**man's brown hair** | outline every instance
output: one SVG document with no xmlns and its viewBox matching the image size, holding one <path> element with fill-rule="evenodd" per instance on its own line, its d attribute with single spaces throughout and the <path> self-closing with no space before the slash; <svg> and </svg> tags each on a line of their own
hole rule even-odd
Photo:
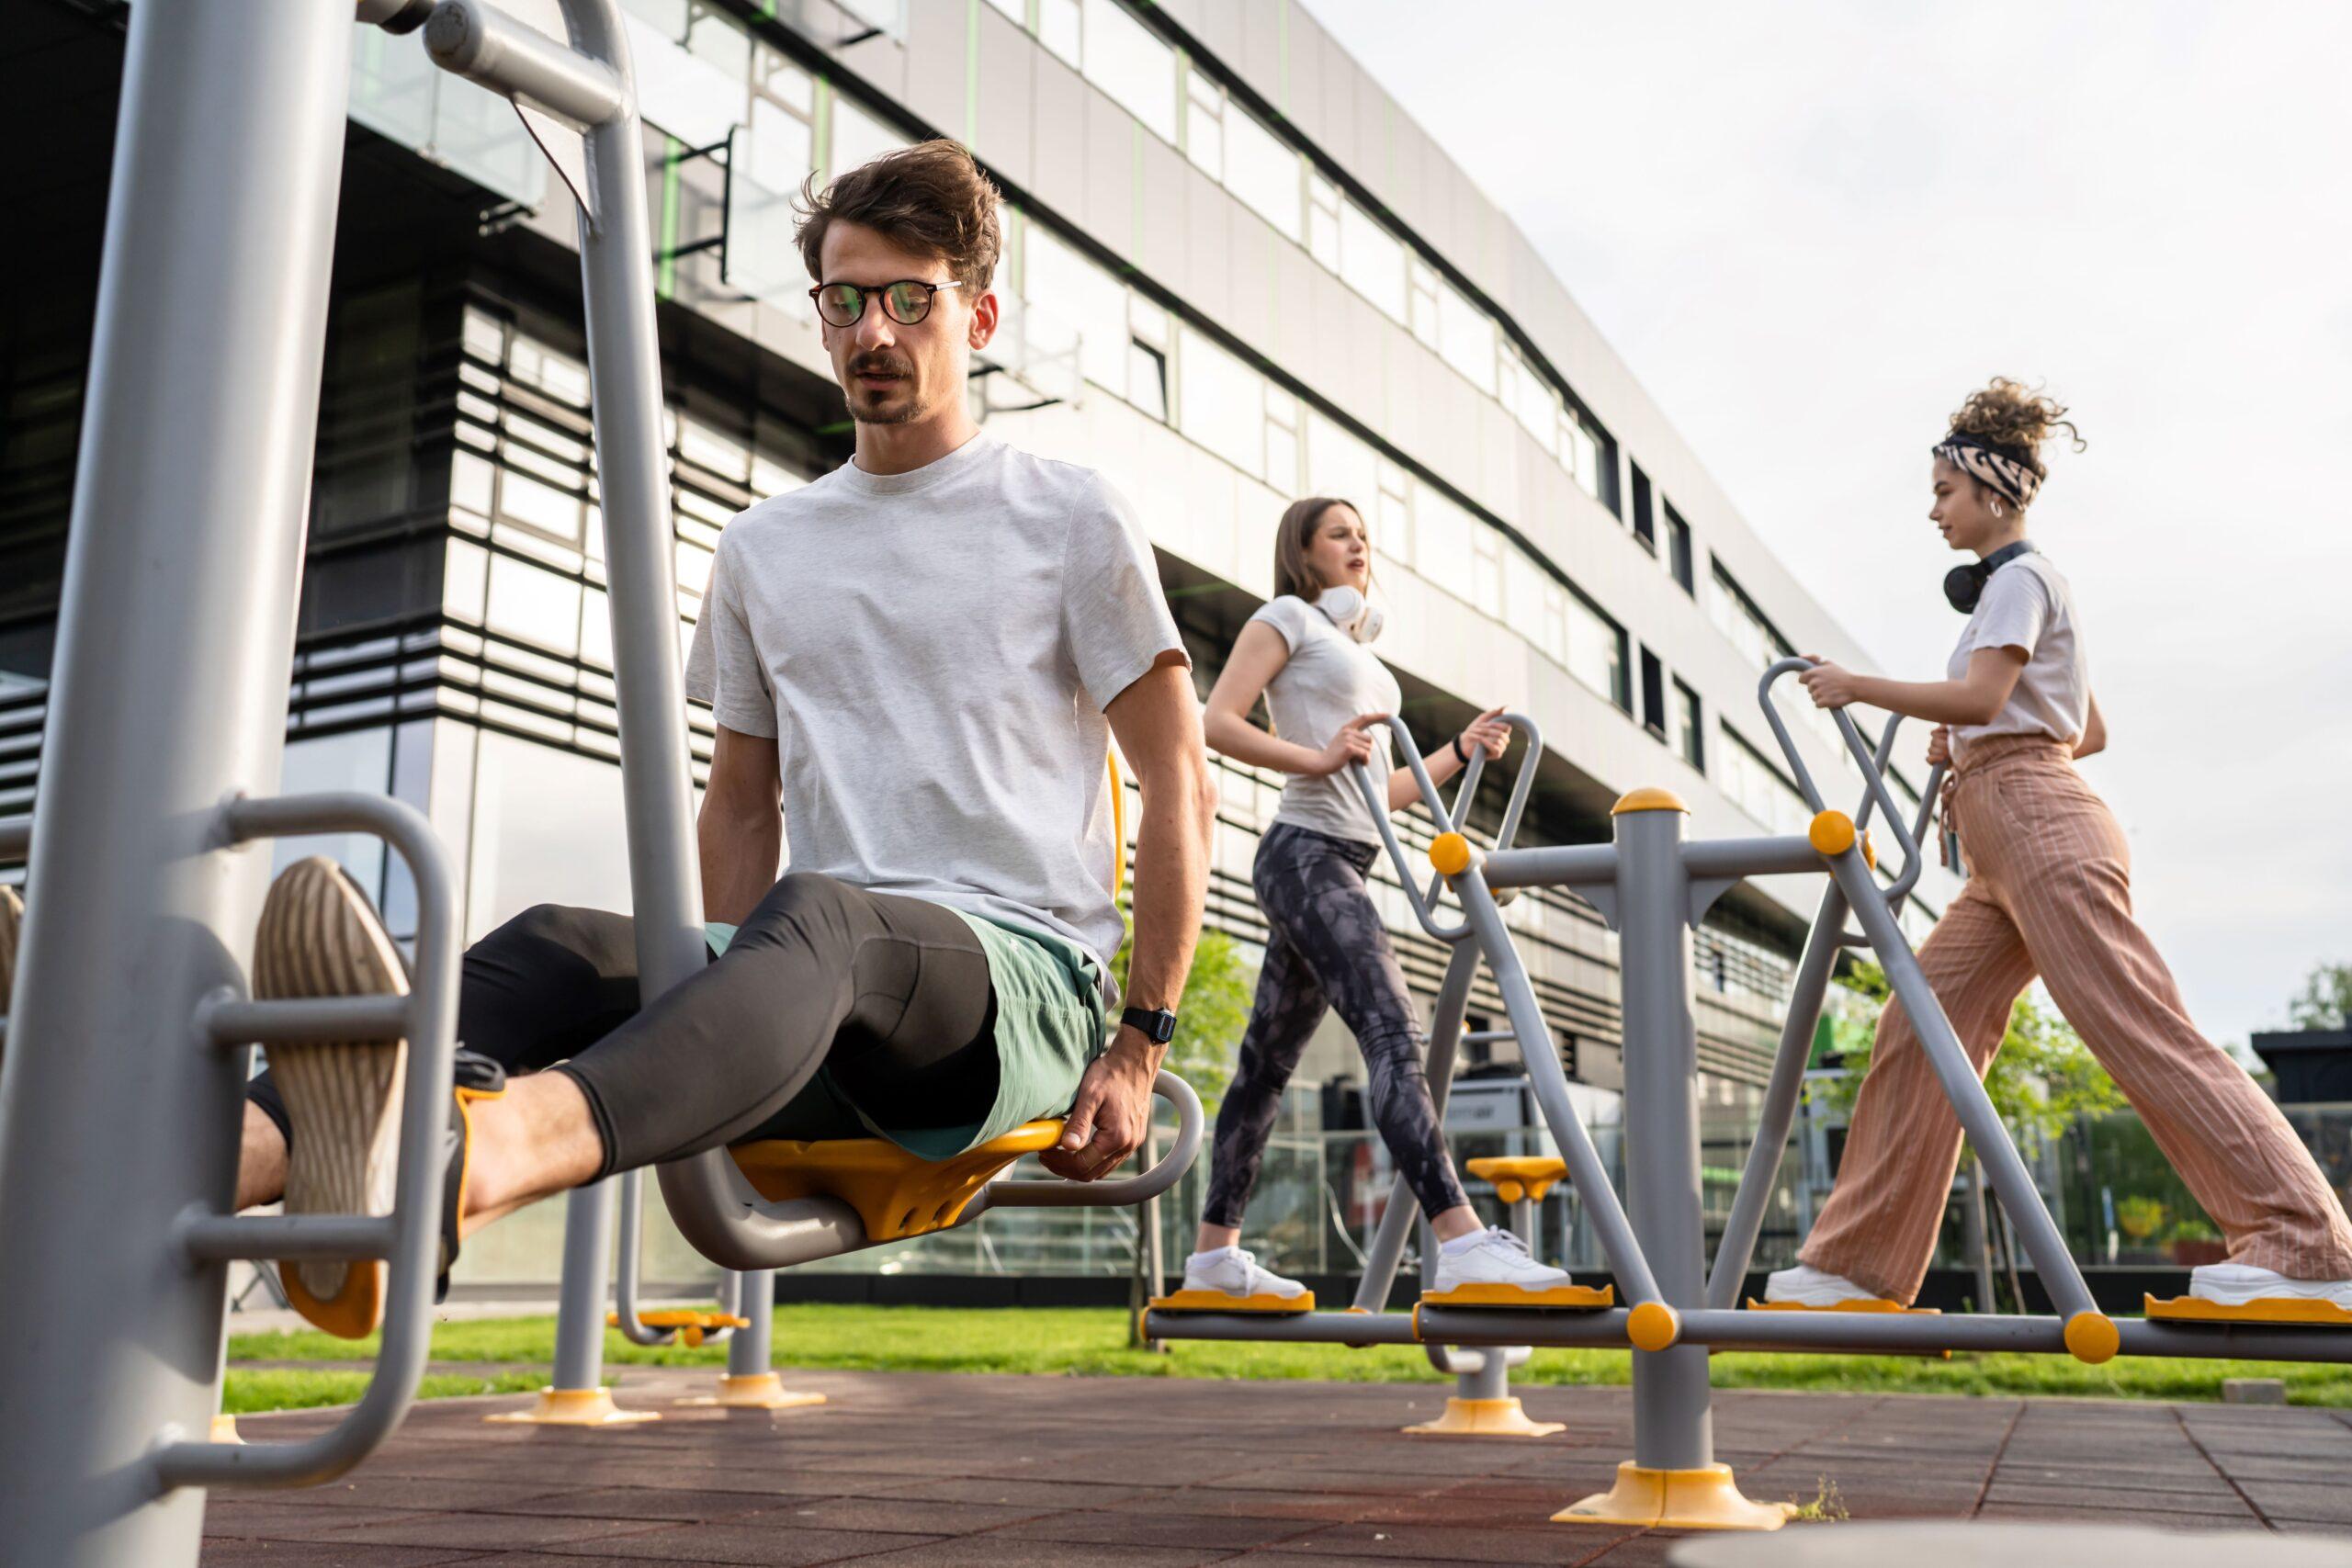
<svg viewBox="0 0 2352 1568">
<path fill-rule="evenodd" d="M 964 147 L 941 138 L 894 151 L 840 175 L 820 192 L 812 174 L 802 188 L 796 238 L 809 277 L 821 283 L 820 256 L 824 236 L 834 222 L 847 221 L 874 230 L 903 248 L 944 259 L 971 299 L 988 288 L 1002 248 L 998 211 L 1001 194 Z"/>
</svg>

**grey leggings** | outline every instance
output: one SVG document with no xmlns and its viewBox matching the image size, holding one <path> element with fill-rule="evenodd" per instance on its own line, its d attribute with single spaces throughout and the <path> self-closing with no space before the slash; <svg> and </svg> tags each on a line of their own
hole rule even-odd
<svg viewBox="0 0 2352 1568">
<path fill-rule="evenodd" d="M 1424 1070 L 1424 1032 L 1388 937 L 1363 881 L 1377 849 L 1279 821 L 1262 839 L 1253 865 L 1253 886 L 1272 932 L 1235 1073 L 1219 1109 L 1204 1220 L 1216 1225 L 1238 1227 L 1287 1084 L 1312 1033 L 1329 1010 L 1335 1009 L 1355 1036 L 1367 1065 L 1372 1118 L 1425 1213 L 1431 1215 L 1467 1202 L 1438 1124 Z"/>
</svg>

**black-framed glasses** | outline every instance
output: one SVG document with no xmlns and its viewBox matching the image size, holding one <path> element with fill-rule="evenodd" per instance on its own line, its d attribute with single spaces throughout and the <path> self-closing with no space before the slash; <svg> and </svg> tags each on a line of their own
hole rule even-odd
<svg viewBox="0 0 2352 1568">
<path fill-rule="evenodd" d="M 878 296 L 889 319 L 902 325 L 917 325 L 929 315 L 937 292 L 960 288 L 960 280 L 935 284 L 910 278 L 875 288 L 838 282 L 820 284 L 809 291 L 821 320 L 837 328 L 852 328 L 863 320 L 869 299 Z"/>
</svg>

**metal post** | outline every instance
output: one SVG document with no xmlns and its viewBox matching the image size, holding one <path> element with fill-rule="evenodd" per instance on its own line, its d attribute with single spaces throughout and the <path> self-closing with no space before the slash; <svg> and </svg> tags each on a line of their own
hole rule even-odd
<svg viewBox="0 0 2352 1568">
<path fill-rule="evenodd" d="M 241 994 L 269 858 L 221 837 L 220 807 L 236 793 L 267 795 L 277 786 L 315 431 L 354 22 L 333 6 L 277 6 L 261 21 L 217 6 L 140 5 L 130 14 L 81 447 L 29 865 L 30 901 L 0 1091 L 0 1254 L 17 1288 L 0 1293 L 0 1524 L 9 1560 L 48 1565 L 194 1564 L 205 1494 L 164 1485 L 155 1455 L 170 1439 L 202 1439 L 214 1412 L 226 1263 L 192 1263 L 171 1239 L 183 1210 L 228 1207 L 236 1171 L 244 1052 L 214 1048 L 196 1020 L 198 999 L 221 987 Z M 30 1282 L 74 1280 L 70 1312 Z"/>
<path fill-rule="evenodd" d="M 1688 994 L 1690 939 L 1681 850 L 1685 813 L 1679 809 L 1648 809 L 1616 815 L 1622 969 L 1626 1177 L 1631 1219 L 1665 1301 L 1680 1312 L 1703 1305 L 1703 1247 L 1698 1128 L 1695 1024 Z M 1703 1347 L 1678 1345 L 1664 1350 L 1634 1352 L 1634 1462 L 1653 1471 L 1691 1471 L 1713 1462 L 1708 1353 Z"/>
<path fill-rule="evenodd" d="M 1826 889 L 1794 980 L 1775 1060 L 1759 1114 L 1758 1123 L 1708 1280 L 1706 1304 L 1719 1309 L 1736 1305 L 1776 1182 L 1777 1174 L 1801 1096 L 1814 1037 L 1841 947 L 1849 908 L 1843 892 L 1833 884 Z"/>
<path fill-rule="evenodd" d="M 1476 942 L 1465 942 L 1454 945 L 1433 1010 L 1426 1072 L 1430 1096 L 1442 1128 L 1469 995 L 1480 958 Z M 1363 1311 L 1376 1313 L 1385 1310 L 1404 1247 L 1419 1213 L 1418 1201 L 1406 1178 L 1396 1177 L 1378 1227 L 1365 1255 L 1363 1277 L 1352 1304 Z"/>
<path fill-rule="evenodd" d="M 572 49 L 615 73 L 618 91 L 481 6 L 443 5 L 427 30 L 427 46 L 443 64 L 536 99 L 585 124 L 587 189 L 577 215 L 598 480 L 602 498 L 631 893 L 641 995 L 649 1000 L 697 972 L 707 961 L 695 852 L 662 414 L 662 394 L 641 132 L 624 22 L 616 0 L 563 0 Z M 615 1200 L 609 1181 L 573 1190 L 569 1200 L 552 1401 L 572 1407 L 561 1416 L 547 1403 L 536 1415 L 574 1421 L 614 1418 L 600 1371 Z"/>
</svg>

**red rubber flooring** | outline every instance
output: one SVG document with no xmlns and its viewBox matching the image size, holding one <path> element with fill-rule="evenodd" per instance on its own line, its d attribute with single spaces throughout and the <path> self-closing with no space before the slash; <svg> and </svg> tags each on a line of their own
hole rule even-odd
<svg viewBox="0 0 2352 1568">
<path fill-rule="evenodd" d="M 664 1410 L 661 1423 L 585 1431 L 484 1425 L 482 1415 L 527 1401 L 463 1400 L 420 1404 L 388 1448 L 334 1484 L 298 1492 L 212 1494 L 204 1568 L 414 1568 L 450 1563 L 578 1568 L 586 1562 L 971 1568 L 1002 1563 L 1179 1568 L 1245 1558 L 1271 1568 L 1332 1568 L 1339 1563 L 1661 1564 L 1674 1532 L 1548 1524 L 1547 1515 L 1608 1484 L 1631 1446 L 1627 1391 L 1535 1389 L 1523 1395 L 1532 1416 L 1568 1423 L 1566 1433 L 1537 1440 L 1405 1437 L 1396 1428 L 1436 1413 L 1442 1392 L 1421 1386 L 813 1372 L 787 1376 L 788 1386 L 827 1393 L 829 1404 L 772 1414 L 673 1410 L 670 1400 L 710 1385 L 707 1371 L 628 1369 L 617 1392 L 624 1405 Z M 2072 1401 L 1728 1393 L 1715 1396 L 1715 1449 L 1752 1498 L 1813 1501 L 1827 1482 L 1853 1517 L 2074 1518 L 2160 1526 L 2336 1532 L 2352 1543 L 2352 1412 Z M 255 1441 L 316 1429 L 331 1414 L 309 1412 L 242 1420 Z"/>
</svg>

